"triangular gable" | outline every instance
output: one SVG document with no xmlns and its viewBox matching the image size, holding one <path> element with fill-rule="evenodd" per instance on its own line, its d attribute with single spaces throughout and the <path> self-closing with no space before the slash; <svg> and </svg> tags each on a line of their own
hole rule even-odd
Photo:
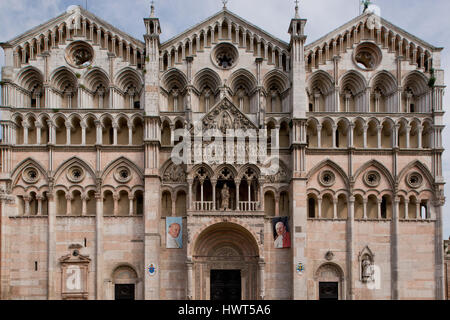
<svg viewBox="0 0 450 320">
<path fill-rule="evenodd" d="M 322 37 L 309 44 L 305 45 L 305 52 L 313 50 L 317 47 L 330 42 L 330 40 L 336 39 L 345 32 L 350 31 L 356 26 L 358 26 L 362 23 L 366 23 L 368 17 L 372 16 L 374 13 L 368 12 L 360 15 L 351 20 L 343 25 L 328 33 Z M 422 40 L 411 34 L 399 27 L 380 17 L 380 28 L 384 28 L 408 40 L 431 51 L 440 51 L 443 49 L 434 46 Z"/>
<path fill-rule="evenodd" d="M 231 12 L 226 9 L 223 9 L 212 16 L 197 24 L 176 36 L 172 38 L 161 44 L 161 49 L 163 50 L 184 41 L 185 39 L 190 38 L 195 34 L 210 26 L 215 24 L 215 22 L 221 21 L 227 19 L 233 23 L 237 24 L 242 27 L 245 26 L 248 30 L 262 38 L 278 46 L 283 49 L 287 50 L 289 44 L 272 35 L 237 15 Z"/>
<path fill-rule="evenodd" d="M 6 44 L 13 46 L 19 45 L 29 40 L 51 31 L 55 28 L 68 21 L 75 13 L 74 11 L 67 11 L 50 20 L 31 29 L 9 41 Z M 93 23 L 102 28 L 119 36 L 132 43 L 138 47 L 142 49 L 145 47 L 145 43 L 118 29 L 107 22 L 98 17 L 92 13 L 86 10 L 79 6 L 79 11 L 81 18 L 85 18 L 89 20 Z"/>
<path fill-rule="evenodd" d="M 202 121 L 203 130 L 213 129 L 217 129 L 225 134 L 227 129 L 240 129 L 244 130 L 253 129 L 257 130 L 258 129 L 255 124 L 226 97 L 220 101 L 202 118 L 201 123 Z M 193 131 L 194 127 L 190 130 Z"/>
</svg>

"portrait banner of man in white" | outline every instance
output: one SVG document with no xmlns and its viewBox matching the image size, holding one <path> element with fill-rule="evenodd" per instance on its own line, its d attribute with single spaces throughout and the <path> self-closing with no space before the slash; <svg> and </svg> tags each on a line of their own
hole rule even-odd
<svg viewBox="0 0 450 320">
<path fill-rule="evenodd" d="M 180 217 L 167 217 L 166 220 L 166 248 L 173 249 L 179 249 L 183 248 L 182 233 L 182 218 Z"/>
</svg>

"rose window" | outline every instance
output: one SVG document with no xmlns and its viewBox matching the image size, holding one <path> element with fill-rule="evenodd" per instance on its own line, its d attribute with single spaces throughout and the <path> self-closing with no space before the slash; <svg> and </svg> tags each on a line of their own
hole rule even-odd
<svg viewBox="0 0 450 320">
<path fill-rule="evenodd" d="M 39 178 L 39 174 L 36 168 L 28 168 L 23 172 L 22 176 L 25 182 L 29 183 L 33 183 L 37 182 Z"/>
<path fill-rule="evenodd" d="M 381 178 L 380 174 L 376 171 L 370 171 L 365 175 L 364 180 L 367 185 L 371 187 L 375 187 L 379 185 Z"/>
<path fill-rule="evenodd" d="M 417 188 L 421 186 L 423 181 L 422 175 L 416 172 L 412 172 L 414 173 L 409 174 L 406 179 L 407 184 L 412 188 Z"/>
<path fill-rule="evenodd" d="M 335 176 L 333 172 L 332 171 L 326 170 L 320 174 L 319 181 L 323 186 L 328 186 L 326 187 L 332 186 L 335 182 Z"/>
<path fill-rule="evenodd" d="M 229 43 L 222 43 L 215 47 L 211 54 L 211 58 L 216 66 L 222 69 L 229 70 L 235 66 L 238 58 L 238 52 L 235 46 Z"/>
<path fill-rule="evenodd" d="M 366 71 L 370 71 L 376 69 L 381 62 L 382 58 L 382 53 L 379 47 L 373 43 L 369 42 L 366 42 L 361 44 L 355 49 L 354 54 L 354 60 L 356 65 L 361 69 Z"/>
<path fill-rule="evenodd" d="M 92 47 L 87 43 L 82 41 L 78 41 L 73 43 L 67 47 L 65 56 L 66 60 L 72 67 L 80 69 L 89 67 L 92 63 L 94 58 L 94 51 Z"/>
<path fill-rule="evenodd" d="M 120 183 L 125 183 L 131 180 L 132 176 L 131 177 L 131 172 L 128 167 L 122 166 L 116 170 L 114 174 L 114 178 Z"/>
<path fill-rule="evenodd" d="M 78 166 L 75 166 L 70 169 L 69 170 L 67 176 L 68 180 L 75 183 L 81 182 L 84 178 L 85 173 L 83 169 L 82 168 Z"/>
</svg>

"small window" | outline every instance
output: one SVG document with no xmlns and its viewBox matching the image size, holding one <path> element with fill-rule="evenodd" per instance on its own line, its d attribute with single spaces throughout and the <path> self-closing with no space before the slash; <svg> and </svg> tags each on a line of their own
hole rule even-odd
<svg viewBox="0 0 450 320">
<path fill-rule="evenodd" d="M 35 271 L 38 271 L 38 263 L 39 262 L 35 261 L 34 266 Z"/>
<path fill-rule="evenodd" d="M 386 219 L 387 217 L 387 202 L 385 197 L 382 198 L 381 209 L 381 217 L 382 219 Z"/>
<path fill-rule="evenodd" d="M 34 98 L 32 98 L 31 101 L 31 106 L 32 108 L 36 108 L 37 104 L 37 100 Z"/>
<path fill-rule="evenodd" d="M 410 112 L 412 113 L 416 112 L 415 109 L 415 104 L 410 104 Z"/>
<path fill-rule="evenodd" d="M 315 218 L 315 209 L 316 205 L 315 200 L 314 198 L 310 198 L 308 201 L 308 207 L 309 215 L 308 213 L 309 218 Z"/>
<path fill-rule="evenodd" d="M 339 136 L 339 132 L 340 131 L 336 130 L 336 147 L 339 148 L 340 146 Z"/>
<path fill-rule="evenodd" d="M 311 103 L 309 103 L 309 112 L 313 112 L 313 104 Z"/>
<path fill-rule="evenodd" d="M 136 101 L 135 103 L 134 101 L 134 109 L 140 109 L 140 101 Z"/>
</svg>

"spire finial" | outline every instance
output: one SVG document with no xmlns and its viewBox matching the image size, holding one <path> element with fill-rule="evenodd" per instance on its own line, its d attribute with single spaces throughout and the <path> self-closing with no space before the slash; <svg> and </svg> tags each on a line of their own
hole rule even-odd
<svg viewBox="0 0 450 320">
<path fill-rule="evenodd" d="M 299 5 L 298 7 L 299 3 L 299 0 L 295 0 L 295 5 L 296 3 L 295 10 L 295 18 L 298 19 L 300 18 L 299 13 Z"/>
<path fill-rule="evenodd" d="M 227 9 L 227 6 L 228 0 L 222 0 L 223 4 L 223 9 Z"/>
<path fill-rule="evenodd" d="M 151 12 L 150 16 L 151 18 L 155 17 L 155 13 L 154 0 L 152 0 L 151 3 Z"/>
</svg>

